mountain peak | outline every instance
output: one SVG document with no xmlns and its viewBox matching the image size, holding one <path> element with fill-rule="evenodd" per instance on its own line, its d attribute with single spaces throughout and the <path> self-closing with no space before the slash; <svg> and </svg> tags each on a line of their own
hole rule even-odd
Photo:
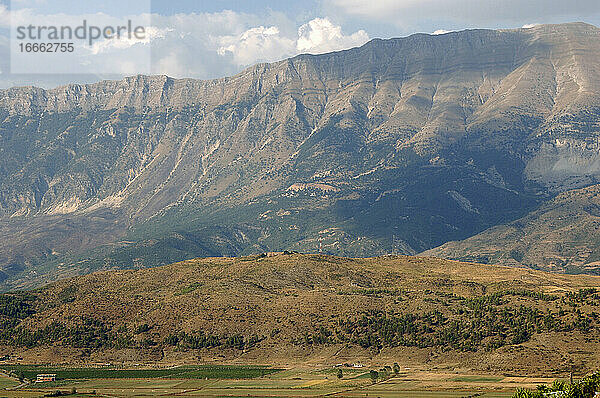
<svg viewBox="0 0 600 398">
<path fill-rule="evenodd" d="M 0 245 L 0 266 L 11 284 L 26 273 L 31 284 L 49 275 L 28 273 L 27 267 L 49 270 L 48 261 L 69 264 L 65 269 L 84 272 L 106 266 L 154 265 L 191 257 L 286 250 L 317 251 L 356 256 L 383 254 L 392 251 L 414 254 L 452 240 L 464 239 L 500 223 L 521 217 L 554 193 L 595 183 L 600 177 L 600 156 L 597 149 L 600 114 L 600 45 L 597 29 L 583 23 L 501 31 L 470 30 L 442 35 L 420 34 L 398 39 L 374 40 L 359 48 L 319 55 L 301 55 L 275 63 L 255 65 L 232 77 L 205 81 L 154 76 L 138 76 L 86 85 L 71 85 L 50 90 L 19 88 L 0 91 L 0 189 L 0 232 L 6 237 Z M 97 230 L 81 228 L 92 218 Z M 100 245 L 95 255 L 79 252 Z M 23 229 L 35 231 L 23 241 Z"/>
</svg>

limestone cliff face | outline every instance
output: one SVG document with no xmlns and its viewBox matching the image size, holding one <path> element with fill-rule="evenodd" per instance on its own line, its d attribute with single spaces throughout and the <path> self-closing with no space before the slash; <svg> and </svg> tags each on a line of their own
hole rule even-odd
<svg viewBox="0 0 600 398">
<path fill-rule="evenodd" d="M 41 218 L 109 209 L 122 215 L 124 228 L 165 220 L 189 230 L 184 214 L 230 208 L 247 209 L 212 219 L 212 223 L 247 226 L 262 236 L 261 247 L 310 249 L 326 243 L 330 252 L 363 255 L 383 253 L 395 244 L 407 253 L 423 250 L 453 239 L 464 238 L 487 227 L 523 214 L 539 201 L 539 196 L 595 183 L 600 172 L 597 143 L 600 131 L 600 29 L 586 24 L 566 24 L 505 31 L 474 30 L 435 36 L 420 34 L 400 39 L 374 40 L 359 48 L 317 56 L 302 55 L 276 63 L 256 65 L 233 77 L 209 81 L 152 76 L 139 76 L 87 85 L 71 85 L 49 90 L 21 87 L 0 91 L 0 216 Z M 297 231 L 282 241 L 273 239 L 274 230 Z M 306 211 L 322 210 L 312 223 L 306 224 Z M 286 190 L 296 183 L 311 189 Z M 268 210 L 288 216 L 261 216 Z M 206 215 L 197 215 L 197 224 L 206 222 Z M 336 190 L 312 189 L 327 185 Z M 388 238 L 397 234 L 397 243 Z"/>
</svg>

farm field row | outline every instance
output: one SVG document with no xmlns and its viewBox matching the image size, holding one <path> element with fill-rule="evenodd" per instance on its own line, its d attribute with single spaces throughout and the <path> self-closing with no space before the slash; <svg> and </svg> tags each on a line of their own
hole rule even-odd
<svg viewBox="0 0 600 398">
<path fill-rule="evenodd" d="M 66 394 L 77 391 L 77 396 L 144 397 L 173 396 L 188 397 L 314 397 L 325 396 L 350 398 L 355 397 L 407 398 L 412 397 L 463 397 L 473 395 L 489 398 L 509 398 L 517 387 L 535 387 L 538 383 L 550 383 L 554 379 L 511 377 L 488 375 L 468 375 L 452 373 L 439 373 L 416 370 L 403 371 L 391 378 L 373 383 L 367 369 L 343 369 L 344 374 L 341 379 L 337 377 L 337 369 L 291 369 L 285 370 L 262 367 L 215 366 L 207 367 L 196 366 L 176 367 L 168 369 L 142 369 L 128 370 L 104 369 L 98 371 L 88 368 L 62 368 L 14 366 L 11 370 L 19 369 L 29 376 L 38 371 L 72 376 L 48 383 L 33 383 L 18 390 L 5 390 L 0 393 L 0 397 L 41 397 L 58 390 Z M 15 379 L 0 378 L 0 385 L 3 389 L 18 384 Z"/>
</svg>

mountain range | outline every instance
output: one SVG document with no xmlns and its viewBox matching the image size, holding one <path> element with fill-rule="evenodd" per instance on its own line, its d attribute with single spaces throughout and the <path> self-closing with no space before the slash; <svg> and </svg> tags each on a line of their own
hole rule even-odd
<svg viewBox="0 0 600 398">
<path fill-rule="evenodd" d="M 424 252 L 443 257 L 578 272 L 598 272 L 596 249 L 598 216 L 595 198 L 600 168 L 600 29 L 580 22 L 512 30 L 470 30 L 439 35 L 416 34 L 405 38 L 371 41 L 361 47 L 322 55 L 301 55 L 275 63 L 252 66 L 236 76 L 207 81 L 144 75 L 86 85 L 70 85 L 48 90 L 24 86 L 0 91 L 0 289 L 7 290 L 37 286 L 59 278 L 104 269 L 157 266 L 202 256 L 230 256 L 284 250 L 364 257 L 388 253 L 413 254 Z"/>
</svg>

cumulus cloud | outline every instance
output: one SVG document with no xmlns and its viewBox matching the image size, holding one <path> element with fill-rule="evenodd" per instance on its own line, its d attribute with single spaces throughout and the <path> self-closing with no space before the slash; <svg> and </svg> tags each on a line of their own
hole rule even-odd
<svg viewBox="0 0 600 398">
<path fill-rule="evenodd" d="M 156 40 L 152 43 L 152 73 L 163 74 L 175 77 L 187 77 L 207 79 L 233 74 L 239 71 L 240 67 L 231 52 L 219 50 L 223 47 L 234 45 L 234 38 L 240 37 L 244 32 L 266 21 L 254 15 L 226 10 L 221 12 L 211 13 L 195 13 L 166 16 L 156 14 L 152 14 L 152 25 L 164 31 L 164 37 Z"/>
<path fill-rule="evenodd" d="M 364 44 L 370 38 L 363 29 L 348 33 L 328 18 L 316 18 L 302 24 L 288 18 L 285 14 L 273 12 L 265 16 L 228 10 L 209 13 L 193 13 L 169 15 L 149 14 L 112 16 L 100 13 L 83 15 L 74 15 L 63 13 L 47 15 L 37 12 L 35 8 L 23 8 L 9 12 L 0 4 L 0 27 L 9 27 L 10 19 L 16 25 L 44 25 L 50 24 L 75 26 L 85 19 L 99 26 L 115 26 L 127 17 L 137 22 L 142 21 L 147 33 L 143 39 L 125 37 L 97 40 L 90 47 L 76 42 L 77 57 L 68 62 L 76 62 L 78 69 L 72 73 L 80 73 L 89 67 L 92 73 L 105 75 L 131 75 L 139 73 L 164 74 L 175 77 L 187 77 L 207 79 L 236 74 L 244 67 L 260 62 L 272 62 L 303 53 L 315 54 L 344 49 Z M 32 84 L 53 85 L 45 81 L 64 81 L 68 75 L 55 79 L 29 75 L 30 71 L 13 68 L 10 82 L 34 80 Z M 56 74 L 48 62 L 38 61 L 28 63 L 29 67 L 37 68 L 39 73 Z M 5 70 L 9 45 L 0 43 L 0 69 Z M 7 86 L 9 79 L 5 73 L 0 86 Z"/>
<path fill-rule="evenodd" d="M 176 77 L 212 78 L 237 73 L 244 67 L 261 62 L 272 62 L 303 53 L 320 53 L 345 49 L 361 45 L 370 39 L 368 35 L 363 29 L 346 35 L 340 26 L 333 23 L 327 18 L 316 18 L 298 27 L 295 22 L 280 14 L 272 14 L 265 18 L 256 15 L 231 11 L 223 11 L 218 13 L 184 14 L 169 16 L 152 15 L 152 24 L 162 33 L 152 43 L 153 73 L 167 74 Z"/>
<path fill-rule="evenodd" d="M 344 35 L 340 26 L 335 25 L 326 18 L 316 18 L 298 28 L 298 38 L 296 47 L 299 52 L 303 52 L 315 54 L 340 50 L 362 45 L 369 40 L 369 36 L 363 29 L 349 35 Z"/>
<path fill-rule="evenodd" d="M 249 65 L 257 62 L 272 61 L 295 55 L 299 53 L 307 53 L 316 54 L 340 50 L 362 45 L 369 40 L 368 34 L 362 29 L 349 35 L 343 34 L 341 26 L 335 25 L 327 18 L 316 18 L 300 26 L 295 37 L 288 37 L 284 36 L 277 26 L 266 27 L 262 26 L 250 29 L 237 36 L 225 36 L 221 38 L 223 44 L 217 52 L 221 55 L 231 55 L 236 64 L 242 66 Z"/>
<path fill-rule="evenodd" d="M 218 54 L 223 56 L 229 54 L 231 54 L 236 65 L 243 66 L 258 62 L 266 62 L 283 58 L 289 56 L 294 53 L 295 45 L 295 40 L 281 36 L 279 28 L 275 26 L 268 27 L 260 26 L 248 30 L 238 36 L 225 36 L 221 38 L 223 44 L 218 50 Z"/>
<path fill-rule="evenodd" d="M 108 39 L 103 39 L 94 43 L 89 49 L 91 54 L 96 55 L 108 52 L 114 49 L 119 50 L 125 50 L 137 45 L 149 45 L 155 40 L 164 38 L 168 32 L 173 30 L 168 28 L 161 29 L 154 26 L 145 26 L 145 33 L 141 39 L 134 36 L 130 37 L 124 35 L 118 38 Z"/>
</svg>

